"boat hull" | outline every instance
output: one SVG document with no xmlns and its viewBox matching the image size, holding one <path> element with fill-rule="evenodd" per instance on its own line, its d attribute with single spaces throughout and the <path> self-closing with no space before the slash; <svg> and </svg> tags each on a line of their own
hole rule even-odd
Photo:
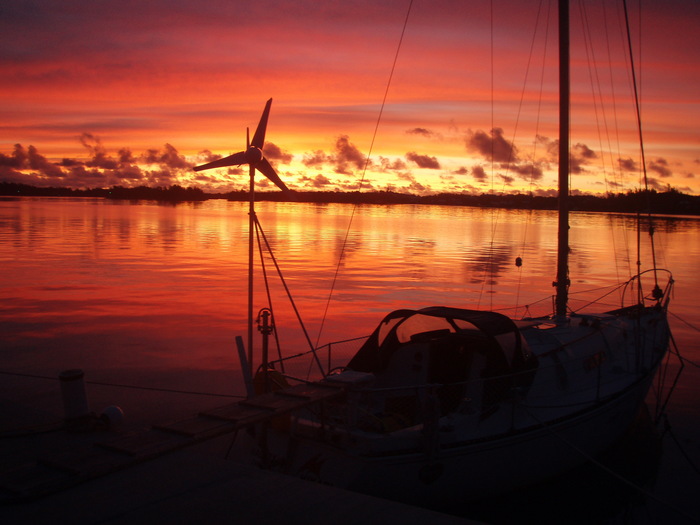
<svg viewBox="0 0 700 525">
<path fill-rule="evenodd" d="M 612 399 L 564 419 L 507 435 L 478 442 L 469 442 L 400 454 L 369 454 L 334 445 L 328 441 L 299 436 L 283 445 L 284 455 L 278 456 L 287 473 L 311 480 L 389 499 L 423 505 L 478 499 L 523 487 L 564 472 L 584 463 L 611 446 L 627 429 L 639 411 L 654 376 L 652 372 Z M 270 435 L 271 441 L 281 445 L 281 441 Z"/>
</svg>

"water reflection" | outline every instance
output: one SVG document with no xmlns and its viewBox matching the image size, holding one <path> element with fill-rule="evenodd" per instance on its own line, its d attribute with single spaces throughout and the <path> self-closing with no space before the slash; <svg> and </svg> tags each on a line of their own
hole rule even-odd
<svg viewBox="0 0 700 525">
<path fill-rule="evenodd" d="M 499 277 L 508 271 L 515 268 L 515 258 L 513 246 L 502 244 L 485 246 L 479 251 L 468 252 L 465 265 L 466 275 L 469 275 L 469 282 L 473 284 L 483 283 L 489 293 L 496 293 L 494 288 L 499 282 Z"/>
<path fill-rule="evenodd" d="M 2 295 L 6 305 L 0 321 L 11 327 L 7 336 L 20 339 L 30 332 L 35 340 L 78 332 L 141 342 L 148 334 L 173 353 L 165 360 L 195 365 L 229 352 L 234 335 L 244 333 L 248 203 L 212 201 L 184 204 L 128 203 L 95 199 L 8 199 L 0 201 L 0 239 L 4 269 Z M 509 308 L 545 299 L 551 294 L 556 262 L 556 221 L 553 212 L 500 211 L 422 205 L 353 207 L 346 204 L 258 203 L 258 216 L 312 333 L 319 328 L 339 261 L 340 267 L 322 339 L 360 335 L 363 330 L 369 331 L 385 312 L 395 308 L 439 304 L 469 307 Z M 630 228 L 633 217 L 625 215 L 578 213 L 573 216 L 571 232 L 572 293 L 615 283 L 634 271 L 636 235 Z M 700 252 L 700 228 L 696 220 L 664 219 L 657 231 L 657 243 L 676 272 L 690 271 Z M 52 326 L 19 329 L 18 319 L 27 320 L 30 310 Z M 278 318 L 281 325 L 295 317 L 280 303 Z M 692 304 L 688 286 L 678 289 L 680 304 Z M 255 304 L 266 305 L 265 292 L 258 286 Z M 299 335 L 290 335 L 293 346 L 303 341 Z M 515 257 L 522 257 L 523 267 L 515 267 Z M 185 341 L 191 341 L 189 352 L 184 350 Z"/>
</svg>

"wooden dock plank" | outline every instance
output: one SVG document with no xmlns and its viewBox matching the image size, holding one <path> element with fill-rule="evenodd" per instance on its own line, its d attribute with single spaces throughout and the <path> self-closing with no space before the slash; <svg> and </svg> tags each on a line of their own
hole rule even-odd
<svg viewBox="0 0 700 525">
<path fill-rule="evenodd" d="M 107 449 L 123 453 L 135 457 L 151 457 L 187 445 L 189 440 L 185 437 L 177 434 L 160 432 L 155 430 L 150 430 L 125 436 L 105 442 L 97 443 L 96 445 Z"/>
<path fill-rule="evenodd" d="M 165 432 L 170 432 L 196 439 L 203 439 L 207 437 L 214 437 L 230 431 L 235 430 L 234 423 L 230 421 L 221 419 L 214 419 L 203 417 L 196 417 L 161 425 L 156 425 L 152 428 Z"/>
<path fill-rule="evenodd" d="M 5 472 L 0 473 L 0 488 L 13 495 L 14 498 L 22 499 L 50 492 L 73 484 L 79 478 L 74 474 L 34 462 L 26 464 Z"/>
<path fill-rule="evenodd" d="M 87 477 L 91 477 L 122 468 L 132 460 L 121 453 L 115 452 L 95 445 L 88 447 L 56 453 L 56 451 L 49 456 L 40 456 L 38 460 L 39 464 L 65 471 L 77 475 Z"/>
<path fill-rule="evenodd" d="M 323 400 L 342 395 L 345 390 L 344 385 L 316 384 L 299 385 L 200 413 L 195 417 L 117 436 L 107 441 L 95 442 L 80 441 L 72 443 L 69 448 L 51 454 L 43 453 L 34 461 L 11 468 L 0 469 L 0 500 L 21 500 L 30 499 L 71 486 L 91 478 L 101 476 L 211 438 L 235 431 L 249 425 L 276 420 L 282 415 Z"/>
<path fill-rule="evenodd" d="M 237 424 L 237 427 L 258 422 L 263 420 L 269 416 L 269 411 L 267 411 L 247 406 L 242 406 L 237 403 L 236 404 L 228 405 L 215 409 L 205 411 L 198 414 L 202 417 L 229 421 Z"/>
<path fill-rule="evenodd" d="M 303 398 L 301 402 L 298 397 L 288 397 L 277 395 L 273 393 L 257 396 L 239 403 L 244 406 L 256 408 L 276 413 L 290 411 L 304 405 L 307 398 Z"/>
<path fill-rule="evenodd" d="M 341 388 L 337 385 L 331 385 L 319 383 L 312 384 L 302 384 L 282 390 L 276 391 L 274 393 L 275 395 L 282 396 L 303 398 L 312 402 L 334 397 L 339 395 L 341 392 Z"/>
</svg>

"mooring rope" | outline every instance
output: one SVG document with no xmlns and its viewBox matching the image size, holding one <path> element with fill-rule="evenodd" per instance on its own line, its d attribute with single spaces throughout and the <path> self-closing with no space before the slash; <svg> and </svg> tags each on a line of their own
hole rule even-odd
<svg viewBox="0 0 700 525">
<path fill-rule="evenodd" d="M 599 461 L 582 449 L 562 436 L 554 430 L 546 423 L 542 421 L 524 406 L 529 416 L 539 423 L 542 427 L 570 448 L 579 454 L 588 461 L 622 483 L 628 486 L 643 495 L 663 505 L 695 523 L 700 523 L 697 517 L 693 516 L 674 505 L 662 499 L 616 472 Z"/>
<path fill-rule="evenodd" d="M 99 381 L 85 380 L 84 383 L 100 386 L 106 386 L 120 388 L 133 389 L 171 393 L 194 395 L 231 398 L 237 398 L 242 399 L 247 396 L 242 395 L 224 394 L 176 389 L 163 388 L 142 386 Z M 19 377 L 24 377 L 56 381 L 60 381 L 58 377 L 48 376 L 37 374 L 32 374 L 6 371 L 0 370 L 0 374 Z"/>
</svg>

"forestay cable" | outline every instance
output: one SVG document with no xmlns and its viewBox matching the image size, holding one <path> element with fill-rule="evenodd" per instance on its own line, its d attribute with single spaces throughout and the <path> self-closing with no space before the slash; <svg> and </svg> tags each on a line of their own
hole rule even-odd
<svg viewBox="0 0 700 525">
<path fill-rule="evenodd" d="M 368 152 L 358 187 L 358 192 L 362 189 L 372 153 L 373 148 L 388 96 L 389 90 L 393 77 L 413 4 L 413 0 L 409 0 L 409 4 L 398 44 L 393 61 L 390 73 L 374 129 Z M 334 275 L 331 284 L 330 290 L 321 321 L 315 346 L 318 346 L 325 323 L 342 262 L 347 244 L 357 206 L 355 203 L 352 208 L 348 225 L 342 245 Z"/>
</svg>

